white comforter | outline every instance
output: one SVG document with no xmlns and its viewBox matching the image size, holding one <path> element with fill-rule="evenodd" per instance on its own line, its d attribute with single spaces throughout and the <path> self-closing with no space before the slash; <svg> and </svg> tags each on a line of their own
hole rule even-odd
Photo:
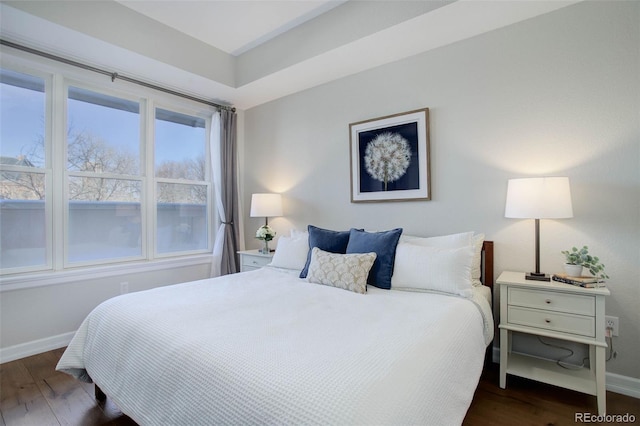
<svg viewBox="0 0 640 426">
<path fill-rule="evenodd" d="M 332 425 L 387 424 L 460 425 L 469 406 L 481 373 L 487 340 L 492 338 L 493 324 L 486 300 L 473 301 L 444 295 L 378 289 L 370 287 L 366 295 L 309 283 L 276 270 L 266 269 L 124 295 L 102 303 L 86 318 L 56 368 L 85 380 L 92 380 L 127 414 L 141 425 L 282 424 L 315 424 Z"/>
</svg>

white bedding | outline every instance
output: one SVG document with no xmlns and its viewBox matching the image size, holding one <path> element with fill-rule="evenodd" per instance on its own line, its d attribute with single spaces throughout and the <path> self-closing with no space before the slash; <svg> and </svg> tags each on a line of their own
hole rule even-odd
<svg viewBox="0 0 640 426">
<path fill-rule="evenodd" d="M 489 305 L 481 295 L 473 301 L 448 295 L 377 289 L 370 286 L 366 295 L 309 283 L 271 268 L 124 295 L 104 302 L 86 318 L 56 368 L 85 380 L 92 379 L 122 410 L 140 425 L 279 424 L 414 424 L 459 425 L 465 417 L 482 369 L 486 345 L 492 339 L 493 327 Z"/>
<path fill-rule="evenodd" d="M 492 304 L 492 293 L 491 288 L 483 285 L 481 286 L 474 286 L 473 290 L 476 292 L 480 293 L 480 295 L 486 299 L 490 307 Z"/>
</svg>

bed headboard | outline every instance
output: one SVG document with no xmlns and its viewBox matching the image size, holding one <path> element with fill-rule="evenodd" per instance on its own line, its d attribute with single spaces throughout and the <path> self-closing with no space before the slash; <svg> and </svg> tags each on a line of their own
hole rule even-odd
<svg viewBox="0 0 640 426">
<path fill-rule="evenodd" d="M 493 291 L 494 277 L 494 255 L 493 251 L 494 245 L 493 241 L 484 241 L 482 249 L 482 274 L 481 279 L 484 285 L 491 288 Z"/>
</svg>

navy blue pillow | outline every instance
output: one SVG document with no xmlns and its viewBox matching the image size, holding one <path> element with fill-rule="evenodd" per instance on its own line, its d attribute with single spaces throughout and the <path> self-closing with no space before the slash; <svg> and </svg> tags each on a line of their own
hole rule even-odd
<svg viewBox="0 0 640 426">
<path fill-rule="evenodd" d="M 324 251 L 341 254 L 345 254 L 348 242 L 349 242 L 350 231 L 336 231 L 319 228 L 312 225 L 308 225 L 309 239 L 309 251 L 307 257 L 306 263 L 300 274 L 299 278 L 306 278 L 311 258 L 311 252 L 314 246 Z"/>
<path fill-rule="evenodd" d="M 402 228 L 397 228 L 389 231 L 371 233 L 355 229 L 351 229 L 346 252 L 347 254 L 354 253 L 363 253 L 374 252 L 378 255 L 370 271 L 367 283 L 383 289 L 391 289 L 391 278 L 393 274 L 395 259 L 396 248 L 403 230 Z"/>
</svg>

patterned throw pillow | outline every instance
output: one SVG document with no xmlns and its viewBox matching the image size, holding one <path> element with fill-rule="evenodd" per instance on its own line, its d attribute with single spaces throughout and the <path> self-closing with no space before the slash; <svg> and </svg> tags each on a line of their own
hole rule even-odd
<svg viewBox="0 0 640 426">
<path fill-rule="evenodd" d="M 339 253 L 344 254 L 346 251 L 350 236 L 350 231 L 337 231 L 320 228 L 309 224 L 307 228 L 309 234 L 308 238 L 309 248 L 305 265 L 300 274 L 300 278 L 306 278 L 311 259 L 312 248 L 317 247 L 322 250 L 333 253 Z"/>
<path fill-rule="evenodd" d="M 331 286 L 363 294 L 366 292 L 367 277 L 372 266 L 376 258 L 376 253 L 348 254 L 337 254 L 324 251 L 315 247 L 312 249 L 311 260 L 307 277 L 309 282 Z"/>
</svg>

